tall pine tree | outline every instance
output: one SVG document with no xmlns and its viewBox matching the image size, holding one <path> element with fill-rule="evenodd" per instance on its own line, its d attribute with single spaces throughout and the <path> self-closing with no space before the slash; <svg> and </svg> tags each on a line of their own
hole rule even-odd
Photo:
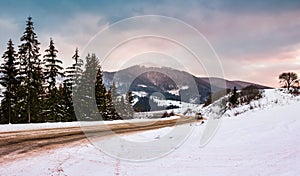
<svg viewBox="0 0 300 176">
<path fill-rule="evenodd" d="M 119 95 L 117 92 L 117 88 L 114 82 L 111 86 L 107 96 L 111 96 L 112 103 L 111 101 L 110 103 L 110 97 L 107 97 L 108 99 L 107 103 L 108 111 L 112 119 L 132 119 L 133 117 L 133 110 L 132 105 L 133 101 L 133 97 L 131 92 L 129 92 L 125 95 Z"/>
<path fill-rule="evenodd" d="M 20 74 L 22 90 L 22 95 L 19 95 L 24 98 L 21 100 L 20 109 L 20 114 L 22 118 L 21 121 L 26 122 L 25 118 L 27 118 L 28 123 L 33 122 L 38 122 L 42 121 L 41 117 L 42 97 L 43 93 L 44 95 L 43 88 L 43 75 L 41 62 L 40 58 L 39 47 L 40 43 L 37 39 L 37 36 L 34 30 L 32 19 L 30 16 L 26 22 L 26 26 L 25 31 L 20 39 L 22 43 L 19 47 L 19 53 L 18 51 L 20 63 Z"/>
<path fill-rule="evenodd" d="M 57 95 L 58 99 L 57 105 L 55 111 L 56 109 L 56 114 L 59 121 L 76 121 L 76 118 L 73 105 L 71 94 L 71 92 L 67 86 L 65 82 L 64 83 L 60 85 L 58 91 Z"/>
<path fill-rule="evenodd" d="M 134 111 L 132 106 L 134 98 L 131 91 L 127 92 L 127 93 L 125 97 L 125 118 L 130 119 L 132 119 L 134 114 Z"/>
<path fill-rule="evenodd" d="M 82 120 L 100 120 L 98 114 L 97 115 L 98 110 L 96 106 L 95 93 L 95 86 L 97 70 L 99 63 L 99 61 L 95 54 L 88 54 L 86 58 L 85 70 L 84 70 L 80 79 L 79 78 L 79 83 L 78 87 L 76 91 L 74 103 L 76 110 L 78 118 Z"/>
<path fill-rule="evenodd" d="M 73 60 L 74 58 L 74 63 L 71 67 L 67 67 L 65 73 L 66 78 L 64 82 L 65 82 L 67 86 L 71 91 L 73 90 L 75 91 L 77 86 L 79 83 L 79 79 L 82 73 L 83 60 L 81 59 L 80 58 L 78 49 L 76 47 L 75 53 L 72 57 Z"/>
<path fill-rule="evenodd" d="M 232 92 L 232 95 L 230 96 L 229 101 L 230 102 L 232 106 L 236 106 L 238 103 L 238 101 L 239 95 L 237 91 L 238 91 L 236 87 L 235 86 Z"/>
<path fill-rule="evenodd" d="M 97 75 L 96 74 L 95 91 L 95 98 L 97 107 L 102 118 L 104 121 L 107 117 L 107 113 L 106 98 L 106 89 L 103 83 L 103 73 L 101 67 L 102 66 L 98 66 Z"/>
<path fill-rule="evenodd" d="M 65 79 L 62 85 L 60 85 L 59 92 L 59 105 L 61 108 L 60 113 L 63 114 L 62 117 L 65 121 L 77 121 L 76 116 L 74 108 L 73 99 L 74 101 L 74 96 L 78 96 L 76 95 L 78 94 L 74 93 L 77 89 L 82 72 L 82 69 L 83 61 L 80 57 L 78 51 L 76 47 L 75 53 L 72 57 L 73 60 L 74 58 L 74 63 L 71 67 L 67 67 L 64 73 L 65 77 Z"/>
<path fill-rule="evenodd" d="M 83 69 L 82 71 L 83 60 L 81 59 L 80 58 L 78 49 L 76 47 L 75 53 L 72 57 L 73 60 L 74 58 L 74 64 L 72 64 L 72 66 L 66 68 L 65 72 L 64 73 L 66 79 L 64 81 L 63 85 L 60 90 L 62 100 L 61 102 L 63 107 L 65 107 L 65 116 L 68 120 L 66 121 L 73 121 L 77 120 L 76 117 L 75 113 L 73 100 L 77 100 L 79 99 L 74 96 L 78 96 L 77 91 L 77 86 L 78 88 L 80 78 L 82 74 Z M 79 111 L 78 114 L 82 114 Z"/>
<path fill-rule="evenodd" d="M 55 109 L 58 109 L 58 99 L 57 95 L 58 91 L 56 84 L 57 82 L 56 80 L 58 76 L 62 77 L 64 76 L 62 70 L 64 69 L 59 65 L 63 63 L 62 62 L 61 60 L 57 59 L 57 55 L 58 51 L 55 47 L 52 38 L 50 38 L 50 41 L 49 48 L 45 50 L 45 54 L 46 53 L 43 57 L 44 57 L 45 67 L 44 77 L 47 82 L 46 102 L 45 109 L 44 114 L 47 118 L 47 120 L 60 121 L 61 121 L 61 117 L 58 116 L 58 111 Z"/>
<path fill-rule="evenodd" d="M 45 50 L 46 54 L 42 57 L 44 57 L 45 67 L 45 79 L 47 80 L 48 86 L 48 92 L 51 92 L 56 86 L 56 80 L 58 76 L 64 77 L 62 70 L 63 70 L 62 66 L 59 65 L 63 63 L 61 60 L 57 59 L 57 56 L 58 50 L 55 48 L 54 43 L 52 38 L 50 38 L 50 41 L 49 48 Z"/>
<path fill-rule="evenodd" d="M 17 55 L 15 50 L 14 49 L 14 45 L 11 39 L 8 41 L 8 45 L 7 50 L 3 55 L 2 58 L 4 59 L 4 63 L 1 66 L 0 74 L 1 72 L 0 84 L 6 89 L 3 93 L 4 97 L 2 100 L 1 105 L 2 115 L 4 119 L 0 121 L 4 122 L 2 123 L 7 123 L 18 122 L 17 115 L 16 106 L 18 99 L 18 93 L 19 81 L 17 77 L 18 75 L 18 68 Z"/>
<path fill-rule="evenodd" d="M 115 83 L 113 83 L 108 91 L 107 90 L 106 97 L 106 102 L 107 110 L 106 108 L 107 114 L 107 119 L 105 120 L 115 120 L 122 119 L 118 113 L 120 107 L 118 103 L 118 96 L 117 89 L 115 85 Z"/>
</svg>

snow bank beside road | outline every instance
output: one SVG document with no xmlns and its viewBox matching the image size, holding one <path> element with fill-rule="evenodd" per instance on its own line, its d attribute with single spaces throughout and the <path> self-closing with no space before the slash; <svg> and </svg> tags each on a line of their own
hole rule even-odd
<svg viewBox="0 0 300 176">
<path fill-rule="evenodd" d="M 61 128 L 75 127 L 86 126 L 97 125 L 110 124 L 129 123 L 147 122 L 168 120 L 180 118 L 177 116 L 171 116 L 173 117 L 154 119 L 139 119 L 123 120 L 105 121 L 83 122 L 85 121 L 79 122 L 67 122 L 47 123 L 41 123 L 21 124 L 16 124 L 0 125 L 0 132 L 18 131 L 27 130 L 37 130 L 42 129 Z"/>
</svg>

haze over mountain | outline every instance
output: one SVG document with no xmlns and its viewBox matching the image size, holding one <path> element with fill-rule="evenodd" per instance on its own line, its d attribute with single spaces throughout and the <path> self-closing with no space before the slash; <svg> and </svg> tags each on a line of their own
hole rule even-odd
<svg viewBox="0 0 300 176">
<path fill-rule="evenodd" d="M 209 94 L 227 88 L 232 89 L 236 86 L 238 90 L 244 88 L 250 85 L 254 85 L 258 88 L 262 89 L 271 88 L 266 86 L 248 82 L 240 81 L 231 81 L 221 78 L 197 77 L 191 74 L 184 71 L 180 71 L 172 68 L 166 67 L 148 67 L 136 65 L 116 72 L 104 72 L 104 83 L 107 88 L 114 82 L 116 85 L 119 93 L 123 94 L 129 91 L 138 92 L 142 93 L 144 97 L 145 96 L 150 96 L 154 93 L 163 95 L 167 99 L 179 100 L 181 101 L 195 103 L 202 103 L 208 98 Z"/>
</svg>

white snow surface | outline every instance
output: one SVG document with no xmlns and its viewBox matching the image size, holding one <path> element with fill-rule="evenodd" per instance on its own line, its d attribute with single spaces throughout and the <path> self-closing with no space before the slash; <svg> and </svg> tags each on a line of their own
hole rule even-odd
<svg viewBox="0 0 300 176">
<path fill-rule="evenodd" d="M 190 87 L 186 86 L 182 86 L 181 88 L 177 89 L 169 90 L 168 92 L 175 95 L 180 95 L 180 90 L 186 90 Z"/>
<path fill-rule="evenodd" d="M 148 87 L 146 85 L 140 84 L 137 86 L 145 88 L 146 87 Z"/>
<path fill-rule="evenodd" d="M 140 97 L 145 97 L 149 94 L 143 91 L 132 91 L 132 94 L 137 96 Z"/>
<path fill-rule="evenodd" d="M 205 147 L 199 147 L 200 137 L 207 124 L 194 123 L 187 125 L 194 129 L 193 131 L 184 143 L 169 154 L 154 160 L 139 162 L 134 162 L 126 161 L 111 157 L 98 150 L 91 143 L 74 144 L 54 150 L 49 150 L 39 153 L 33 154 L 29 156 L 15 161 L 2 164 L 0 168 L 0 175 L 22 175 L 26 176 L 39 175 L 55 175 L 90 176 L 96 175 L 107 176 L 143 176 L 152 175 L 165 176 L 169 175 L 176 176 L 203 176 L 263 176 L 267 175 L 278 176 L 296 176 L 300 175 L 300 121 L 299 117 L 300 109 L 300 103 L 297 98 L 287 95 L 276 90 L 266 91 L 266 97 L 260 101 L 262 107 L 252 110 L 244 111 L 236 116 L 227 116 L 222 120 L 217 132 L 212 140 Z M 123 135 L 122 137 L 129 140 L 137 141 L 160 140 L 159 136 L 162 136 L 170 132 L 173 128 L 163 128 L 161 129 Z M 278 102 L 270 103 L 274 100 L 278 100 Z"/>
<path fill-rule="evenodd" d="M 193 109 L 197 107 L 198 106 L 200 105 L 196 104 L 195 104 L 183 102 L 171 100 L 164 100 L 163 98 L 163 100 L 156 97 L 151 98 L 159 105 L 157 106 L 164 106 L 166 107 L 171 105 L 178 106 L 180 108 L 191 108 Z"/>
</svg>

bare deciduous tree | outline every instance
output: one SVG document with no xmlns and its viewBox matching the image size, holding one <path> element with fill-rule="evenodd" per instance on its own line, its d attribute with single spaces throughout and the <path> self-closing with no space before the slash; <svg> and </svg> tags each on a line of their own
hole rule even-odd
<svg viewBox="0 0 300 176">
<path fill-rule="evenodd" d="M 291 87 L 297 82 L 298 76 L 296 73 L 292 72 L 285 72 L 287 73 L 283 73 L 279 75 L 280 83 L 289 90 L 290 90 Z"/>
</svg>

